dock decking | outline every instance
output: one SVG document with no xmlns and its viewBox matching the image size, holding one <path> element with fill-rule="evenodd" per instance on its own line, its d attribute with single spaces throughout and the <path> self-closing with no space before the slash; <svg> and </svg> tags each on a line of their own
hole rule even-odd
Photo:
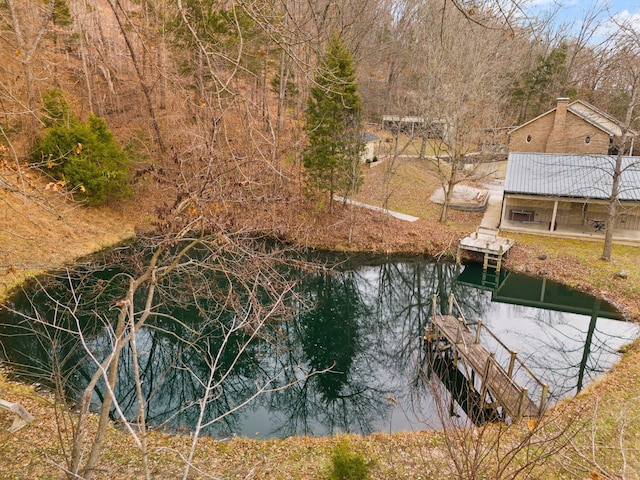
<svg viewBox="0 0 640 480">
<path fill-rule="evenodd" d="M 476 335 L 469 330 L 459 319 L 451 315 L 437 315 L 432 320 L 436 331 L 440 332 L 456 350 L 458 354 L 471 368 L 480 379 L 482 384 L 506 411 L 510 418 L 515 419 L 523 417 L 532 417 L 540 415 L 540 408 L 527 396 L 527 389 L 517 385 L 506 370 L 494 360 L 494 356 L 476 341 Z"/>
<path fill-rule="evenodd" d="M 514 244 L 513 240 L 499 236 L 499 230 L 480 226 L 475 232 L 461 240 L 458 245 L 456 258 L 456 262 L 460 264 L 461 256 L 463 251 L 479 252 L 484 254 L 483 270 L 487 270 L 490 267 L 499 272 L 501 268 L 502 258 Z"/>
<path fill-rule="evenodd" d="M 516 352 L 507 347 L 481 320 L 471 323 L 467 321 L 453 295 L 448 296 L 448 314 L 440 314 L 437 308 L 438 298 L 435 294 L 432 298 L 432 308 L 431 321 L 424 337 L 426 347 L 432 354 L 440 352 L 453 351 L 453 367 L 463 373 L 480 402 L 479 410 L 490 409 L 496 412 L 498 407 L 502 407 L 501 417 L 509 417 L 513 422 L 523 417 L 535 417 L 541 415 L 545 408 L 548 392 L 548 386 L 539 380 L 518 356 Z M 488 342 L 496 349 L 502 349 L 500 355 L 505 363 L 508 357 L 508 365 L 502 366 L 496 359 L 496 353 L 488 351 L 483 344 Z M 529 389 L 517 382 L 524 382 L 539 392 L 539 404 L 534 403 L 529 395 Z M 505 359 L 503 352 L 508 354 Z M 454 316 L 454 306 L 457 312 Z"/>
</svg>

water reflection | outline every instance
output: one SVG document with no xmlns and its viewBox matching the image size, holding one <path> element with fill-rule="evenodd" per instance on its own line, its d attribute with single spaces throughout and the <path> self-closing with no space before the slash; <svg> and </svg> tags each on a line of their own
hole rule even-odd
<svg viewBox="0 0 640 480">
<path fill-rule="evenodd" d="M 478 265 L 468 265 L 458 277 L 458 283 L 483 289 L 490 298 L 490 307 L 483 318 L 501 337 L 510 339 L 510 346 L 527 359 L 527 365 L 552 386 L 551 397 L 557 399 L 570 393 L 576 393 L 609 368 L 620 347 L 640 334 L 638 326 L 623 322 L 615 321 L 621 317 L 612 306 L 580 291 L 568 289 L 558 283 L 513 272 L 503 272 L 497 280 L 486 276 Z"/>
<path fill-rule="evenodd" d="M 287 302 L 290 313 L 286 320 L 266 324 L 259 335 L 233 327 L 237 312 L 206 295 L 195 295 L 187 308 L 173 296 L 163 295 L 157 316 L 135 337 L 149 424 L 177 430 L 190 430 L 199 416 L 204 385 L 211 379 L 216 386 L 205 410 L 206 433 L 219 437 L 236 434 L 261 437 L 301 434 L 319 435 L 345 431 L 363 433 L 431 428 L 441 425 L 432 393 L 420 369 L 428 360 L 422 337 L 430 319 L 432 295 L 438 296 L 440 309 L 446 309 L 448 295 L 453 293 L 469 319 L 482 318 L 510 348 L 517 349 L 538 376 L 549 384 L 554 399 L 581 388 L 618 358 L 615 350 L 639 334 L 636 326 L 611 320 L 615 310 L 587 296 L 582 296 L 547 281 L 543 287 L 526 284 L 527 277 L 512 275 L 488 282 L 472 268 L 414 258 L 389 260 L 377 257 L 355 257 L 342 261 L 333 273 L 290 271 L 286 275 L 300 280 Z M 95 362 L 106 357 L 114 341 L 107 326 L 118 312 L 112 307 L 123 294 L 127 282 L 118 276 L 127 263 L 97 272 L 46 279 L 46 284 L 14 299 L 9 306 L 19 314 L 2 311 L 0 333 L 5 357 L 40 382 L 62 377 L 70 397 L 75 399 L 95 370 Z M 132 376 L 134 364 L 130 349 L 119 366 L 117 396 L 124 415 L 134 419 L 138 406 Z M 473 408 L 473 395 L 448 365 L 441 364 L 436 373 L 455 394 L 450 413 L 457 415 Z M 266 384 L 272 392 L 261 395 L 244 408 L 237 408 Z M 93 360 L 78 342 L 77 327 L 81 325 Z M 84 300 L 75 317 L 68 314 L 80 294 Z M 99 402 L 105 385 L 98 385 L 94 401 Z M 522 292 L 525 306 L 516 306 L 518 293 Z"/>
</svg>

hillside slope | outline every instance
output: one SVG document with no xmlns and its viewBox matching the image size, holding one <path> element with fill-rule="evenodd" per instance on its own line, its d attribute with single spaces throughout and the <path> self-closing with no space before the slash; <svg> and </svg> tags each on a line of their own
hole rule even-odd
<svg viewBox="0 0 640 480">
<path fill-rule="evenodd" d="M 0 166 L 0 298 L 4 298 L 8 292 L 26 277 L 47 270 L 64 266 L 80 257 L 118 243 L 133 236 L 138 213 L 131 205 L 125 204 L 91 208 L 87 208 L 74 202 L 62 193 L 53 190 L 44 177 L 33 171 L 20 169 L 4 161 Z"/>
</svg>

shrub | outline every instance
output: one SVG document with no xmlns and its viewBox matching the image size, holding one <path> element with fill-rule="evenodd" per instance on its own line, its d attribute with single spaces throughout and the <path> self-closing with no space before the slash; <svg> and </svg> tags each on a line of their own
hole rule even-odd
<svg viewBox="0 0 640 480">
<path fill-rule="evenodd" d="M 351 447 L 348 441 L 343 440 L 335 447 L 332 458 L 332 467 L 327 480 L 366 480 L 371 478 L 371 470 L 374 463 L 366 461 L 362 454 L 352 452 Z"/>
<path fill-rule="evenodd" d="M 46 94 L 44 108 L 47 128 L 42 137 L 35 141 L 31 155 L 31 161 L 39 164 L 53 177 L 71 188 L 77 198 L 94 205 L 100 204 L 109 199 L 117 198 L 129 192 L 128 182 L 130 163 L 126 155 L 117 143 L 108 128 L 105 120 L 92 114 L 86 122 L 81 122 L 74 117 L 69 106 L 60 92 L 55 90 Z"/>
<path fill-rule="evenodd" d="M 51 89 L 43 95 L 42 121 L 46 128 L 50 128 L 56 125 L 69 125 L 69 122 L 76 121 L 70 106 L 65 99 L 63 93 L 57 89 Z"/>
</svg>

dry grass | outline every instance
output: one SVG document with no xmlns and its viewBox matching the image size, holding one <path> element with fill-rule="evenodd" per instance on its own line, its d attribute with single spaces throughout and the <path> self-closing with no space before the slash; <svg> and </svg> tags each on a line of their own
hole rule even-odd
<svg viewBox="0 0 640 480">
<path fill-rule="evenodd" d="M 370 166 L 365 172 L 365 181 L 361 190 L 355 198 L 361 201 L 379 206 L 385 206 L 389 209 L 399 211 L 428 220 L 438 220 L 440 207 L 429 201 L 429 196 L 440 186 L 435 176 L 431 174 L 431 164 L 423 159 L 397 159 L 394 166 L 390 160 L 383 160 Z"/>
<path fill-rule="evenodd" d="M 6 206 L 1 234 L 3 292 L 21 278 L 46 268 L 56 267 L 132 234 L 134 223 L 146 223 L 148 213 L 128 206 L 126 211 L 113 209 L 77 209 L 52 194 L 42 195 L 42 185 L 35 177 L 28 191 L 44 201 L 32 202 L 3 190 L 0 200 Z M 639 478 L 640 419 L 636 409 L 640 398 L 640 343 L 636 342 L 612 372 L 569 402 L 569 411 L 580 412 L 588 425 L 565 451 L 542 468 L 538 478 Z M 415 224 L 391 221 L 381 222 L 371 211 L 363 215 L 359 224 L 359 243 L 351 247 L 424 252 L 428 245 L 437 244 L 440 249 L 450 248 L 457 236 L 474 229 L 480 220 L 480 215 L 453 212 L 448 226 L 438 225 L 439 208 L 427 200 L 438 184 L 425 162 L 409 160 L 399 163 L 392 178 L 385 177 L 384 164 L 369 169 L 360 200 L 375 204 L 387 197 L 389 208 L 421 217 Z M 593 242 L 571 241 L 526 235 L 513 235 L 517 243 L 507 259 L 511 268 L 553 278 L 611 300 L 622 306 L 629 317 L 639 318 L 640 278 L 636 266 L 640 258 L 637 247 L 615 247 L 612 262 L 600 262 L 601 244 Z M 333 448 L 340 439 L 299 437 L 283 440 L 257 441 L 239 438 L 226 442 L 203 439 L 198 456 L 198 467 L 220 478 L 290 479 L 320 479 L 326 474 Z M 57 440 L 53 398 L 31 387 L 10 381 L 0 371 L 0 397 L 24 404 L 38 420 L 14 435 L 0 430 L 0 479 L 60 478 L 60 470 L 55 464 L 64 464 L 64 454 Z M 449 457 L 439 432 L 415 432 L 390 435 L 350 436 L 349 440 L 354 449 L 375 462 L 373 478 L 436 478 Z M 110 428 L 105 457 L 97 478 L 121 479 L 141 477 L 140 454 L 127 434 L 115 428 Z M 153 478 L 176 478 L 180 470 L 179 453 L 186 452 L 190 438 L 153 433 L 150 439 Z M 323 222 L 317 217 L 303 216 L 316 240 L 326 246 L 344 244 L 344 221 Z M 388 231 L 382 244 L 377 231 L 382 224 Z M 5 427 L 11 419 L 0 412 L 0 427 Z M 618 278 L 615 274 L 623 269 L 630 273 L 627 279 Z M 537 258 L 542 252 L 548 256 L 545 261 Z M 55 203 L 56 208 L 52 210 L 45 207 Z M 7 178 L 15 173 L 4 170 Z"/>
<path fill-rule="evenodd" d="M 436 173 L 433 162 L 413 157 L 402 157 L 392 162 L 387 159 L 365 168 L 364 183 L 359 193 L 355 196 L 356 200 L 418 217 L 427 223 L 432 224 L 438 223 L 442 207 L 428 200 L 431 196 L 441 185 Z M 455 231 L 466 232 L 474 230 L 478 223 L 478 216 L 450 210 L 449 219 L 449 227 Z"/>
<path fill-rule="evenodd" d="M 0 164 L 0 178 L 2 186 L 0 190 L 0 255 L 0 302 L 8 292 L 26 278 L 53 268 L 58 268 L 71 263 L 78 258 L 131 238 L 134 234 L 134 226 L 145 222 L 146 215 L 133 199 L 117 205 L 87 208 L 70 201 L 62 192 L 55 192 L 47 189 L 48 181 L 37 172 L 24 168 L 20 172 L 9 164 Z"/>
</svg>

